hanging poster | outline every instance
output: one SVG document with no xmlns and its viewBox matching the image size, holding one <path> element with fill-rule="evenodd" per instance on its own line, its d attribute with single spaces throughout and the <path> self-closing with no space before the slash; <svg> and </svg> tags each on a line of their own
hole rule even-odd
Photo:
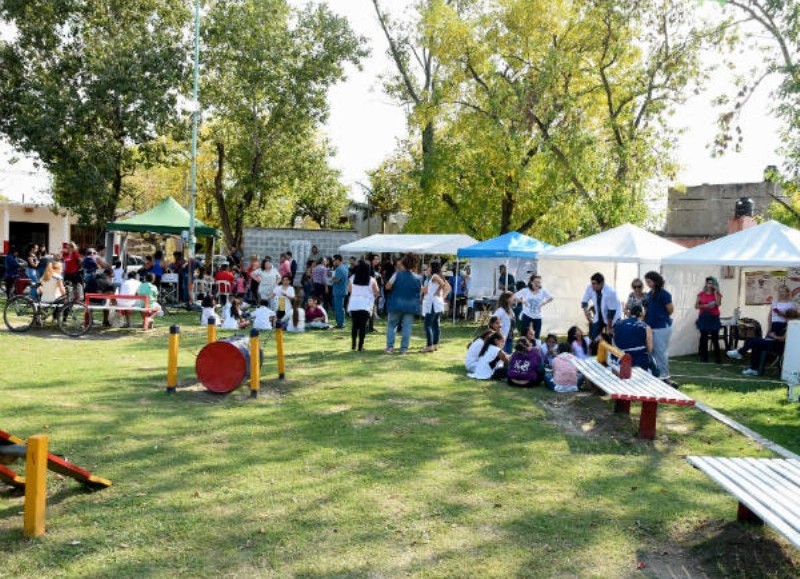
<svg viewBox="0 0 800 579">
<path fill-rule="evenodd" d="M 791 268 L 787 270 L 753 271 L 745 273 L 745 305 L 760 305 L 769 304 L 777 294 L 777 288 L 784 284 L 788 286 L 794 300 L 800 302 L 800 268 Z"/>
<path fill-rule="evenodd" d="M 791 292 L 792 300 L 800 307 L 800 266 L 795 268 L 789 268 L 785 282 Z"/>
</svg>

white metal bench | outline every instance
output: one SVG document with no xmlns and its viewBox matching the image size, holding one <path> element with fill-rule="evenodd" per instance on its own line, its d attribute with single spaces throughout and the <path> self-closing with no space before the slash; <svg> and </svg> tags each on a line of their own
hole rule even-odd
<svg viewBox="0 0 800 579">
<path fill-rule="evenodd" d="M 582 373 L 585 379 L 610 396 L 616 403 L 615 411 L 629 413 L 631 401 L 642 401 L 642 406 L 638 436 L 645 439 L 654 439 L 656 432 L 656 420 L 658 403 L 664 403 L 683 406 L 692 406 L 696 403 L 692 398 L 638 367 L 633 367 L 631 378 L 623 379 L 617 376 L 610 368 L 603 365 L 594 358 L 574 361 L 578 371 Z"/>
<path fill-rule="evenodd" d="M 744 520 L 767 524 L 800 550 L 800 460 L 783 459 L 730 458 L 690 456 L 686 459 L 691 465 L 704 473 L 739 501 L 738 520 Z"/>
</svg>

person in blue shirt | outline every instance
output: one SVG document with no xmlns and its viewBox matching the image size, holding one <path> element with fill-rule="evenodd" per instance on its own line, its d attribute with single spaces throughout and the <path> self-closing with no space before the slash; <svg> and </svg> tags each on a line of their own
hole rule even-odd
<svg viewBox="0 0 800 579">
<path fill-rule="evenodd" d="M 420 308 L 421 280 L 413 272 L 417 262 L 413 256 L 407 254 L 402 260 L 398 261 L 396 270 L 386 283 L 386 288 L 388 292 L 387 305 L 388 315 L 385 353 L 390 354 L 394 353 L 395 335 L 399 324 L 401 328 L 401 354 L 406 354 L 409 348 L 413 324 L 415 315 L 419 314 Z"/>
<path fill-rule="evenodd" d="M 664 289 L 665 280 L 657 271 L 650 271 L 645 274 L 645 282 L 650 290 L 645 297 L 644 302 L 645 313 L 644 322 L 652 329 L 653 343 L 652 356 L 658 372 L 657 376 L 664 381 L 672 384 L 669 367 L 668 350 L 672 329 L 672 323 L 671 316 L 674 310 L 671 294 Z"/>
<path fill-rule="evenodd" d="M 333 256 L 334 272 L 331 282 L 332 290 L 334 311 L 337 329 L 344 329 L 345 314 L 344 305 L 347 292 L 349 273 L 348 267 L 344 265 L 342 256 L 338 254 Z"/>
<path fill-rule="evenodd" d="M 9 300 L 11 298 L 11 294 L 14 289 L 15 279 L 17 277 L 19 270 L 19 265 L 17 260 L 19 253 L 15 247 L 10 248 L 8 253 L 5 257 L 5 285 L 7 297 Z"/>
<path fill-rule="evenodd" d="M 629 310 L 629 317 L 615 323 L 613 340 L 615 346 L 631 356 L 632 365 L 655 373 L 650 354 L 653 345 L 651 328 L 642 321 L 644 313 L 641 305 L 635 304 Z"/>
</svg>

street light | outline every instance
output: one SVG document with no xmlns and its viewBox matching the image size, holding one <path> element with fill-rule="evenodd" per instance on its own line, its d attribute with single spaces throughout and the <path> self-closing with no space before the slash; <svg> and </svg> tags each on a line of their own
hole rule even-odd
<svg viewBox="0 0 800 579">
<path fill-rule="evenodd" d="M 189 249 L 188 254 L 188 287 L 189 308 L 194 302 L 194 274 L 193 269 L 195 249 L 195 213 L 197 186 L 197 142 L 200 108 L 198 94 L 199 64 L 199 26 L 200 0 L 195 0 L 194 52 L 193 75 L 193 99 L 192 122 L 190 186 L 190 221 L 188 245 Z"/>
</svg>

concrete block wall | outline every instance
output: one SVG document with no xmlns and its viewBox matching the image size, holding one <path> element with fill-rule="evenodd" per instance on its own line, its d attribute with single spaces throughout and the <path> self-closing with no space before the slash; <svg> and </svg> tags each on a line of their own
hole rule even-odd
<svg viewBox="0 0 800 579">
<path fill-rule="evenodd" d="M 280 253 L 292 250 L 291 243 L 295 241 L 308 241 L 309 245 L 316 245 L 323 256 L 331 256 L 339 251 L 339 246 L 358 240 L 359 236 L 357 232 L 352 230 L 319 230 L 299 229 L 249 228 L 244 230 L 243 243 L 243 253 L 246 259 L 251 255 L 257 255 L 261 259 L 268 255 L 272 257 L 273 263 L 277 264 Z M 295 258 L 303 258 L 293 251 Z"/>
<path fill-rule="evenodd" d="M 763 216 L 768 206 L 773 200 L 770 193 L 782 197 L 780 190 L 775 184 L 767 182 L 754 183 L 706 184 L 686 188 L 685 192 L 674 189 L 669 189 L 667 219 L 664 233 L 670 237 L 719 237 L 728 234 L 728 222 L 734 215 L 736 201 L 742 197 L 750 197 L 754 203 L 755 216 Z"/>
</svg>

